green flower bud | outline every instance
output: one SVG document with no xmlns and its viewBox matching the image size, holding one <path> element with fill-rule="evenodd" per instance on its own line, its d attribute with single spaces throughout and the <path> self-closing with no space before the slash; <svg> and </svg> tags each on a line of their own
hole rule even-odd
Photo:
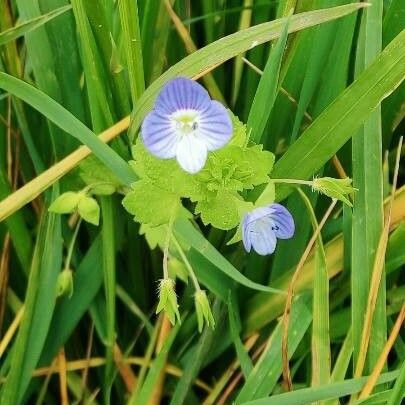
<svg viewBox="0 0 405 405">
<path fill-rule="evenodd" d="M 73 292 L 73 273 L 71 269 L 65 269 L 59 274 L 57 282 L 57 296 L 68 295 L 69 299 L 72 296 Z"/>
<path fill-rule="evenodd" d="M 57 197 L 49 207 L 49 211 L 60 214 L 72 213 L 76 208 L 79 202 L 83 198 L 83 194 L 79 192 L 74 192 L 70 191 L 65 193 L 64 193 Z"/>
<path fill-rule="evenodd" d="M 97 202 L 93 197 L 83 196 L 78 203 L 78 212 L 81 217 L 86 221 L 95 225 L 99 225 L 100 212 L 100 208 Z"/>
<path fill-rule="evenodd" d="M 352 206 L 351 202 L 346 196 L 353 193 L 358 190 L 352 187 L 352 179 L 348 178 L 343 179 L 339 179 L 328 177 L 321 178 L 317 178 L 313 180 L 313 189 L 326 195 L 332 198 L 337 199 L 345 203 L 350 206 Z"/>
<path fill-rule="evenodd" d="M 173 279 L 168 278 L 160 280 L 159 288 L 159 302 L 156 310 L 156 314 L 157 314 L 164 310 L 170 321 L 173 326 L 176 321 L 176 317 L 180 324 L 181 321 L 180 316 L 178 308 L 177 297 L 174 289 L 175 283 Z"/>
<path fill-rule="evenodd" d="M 195 299 L 195 303 L 198 325 L 198 329 L 201 334 L 205 321 L 210 328 L 214 329 L 215 325 L 215 321 L 212 314 L 209 301 L 207 297 L 206 292 L 202 290 L 196 292 L 194 299 Z"/>
</svg>

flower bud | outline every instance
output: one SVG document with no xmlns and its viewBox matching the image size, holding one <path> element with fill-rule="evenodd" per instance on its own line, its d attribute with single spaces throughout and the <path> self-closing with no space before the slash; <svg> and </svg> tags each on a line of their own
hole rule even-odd
<svg viewBox="0 0 405 405">
<path fill-rule="evenodd" d="M 215 321 L 212 314 L 209 301 L 207 297 L 206 292 L 202 290 L 196 292 L 194 299 L 195 299 L 195 303 L 198 325 L 198 329 L 201 334 L 204 324 L 204 322 L 214 330 L 215 325 Z"/>
<path fill-rule="evenodd" d="M 95 225 L 99 225 L 100 212 L 100 208 L 96 199 L 88 196 L 83 196 L 78 203 L 78 213 L 85 221 Z"/>
<path fill-rule="evenodd" d="M 174 325 L 177 317 L 178 321 L 181 322 L 180 315 L 178 310 L 177 297 L 174 289 L 175 285 L 175 281 L 169 278 L 164 279 L 160 280 L 159 289 L 159 302 L 156 310 L 156 314 L 157 314 L 164 310 L 170 321 L 172 325 Z"/>
<path fill-rule="evenodd" d="M 76 209 L 78 204 L 80 200 L 83 196 L 80 192 L 74 192 L 70 191 L 62 194 L 53 201 L 49 208 L 49 211 L 60 214 L 72 213 Z"/>
<path fill-rule="evenodd" d="M 57 282 L 57 296 L 68 295 L 69 299 L 72 296 L 73 292 L 73 273 L 71 269 L 65 269 L 59 274 Z"/>
<path fill-rule="evenodd" d="M 351 186 L 352 179 L 348 178 L 343 179 L 339 179 L 328 177 L 324 177 L 320 178 L 315 178 L 313 181 L 313 189 L 330 197 L 341 201 L 350 206 L 352 206 L 351 202 L 346 196 L 353 193 L 357 190 Z"/>
</svg>

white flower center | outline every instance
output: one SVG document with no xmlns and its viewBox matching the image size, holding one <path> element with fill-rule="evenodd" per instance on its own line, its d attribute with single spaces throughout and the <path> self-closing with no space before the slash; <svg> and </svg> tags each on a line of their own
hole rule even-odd
<svg viewBox="0 0 405 405">
<path fill-rule="evenodd" d="M 179 110 L 171 115 L 171 120 L 177 133 L 182 136 L 187 135 L 194 134 L 197 132 L 199 125 L 199 113 L 195 110 Z"/>
</svg>

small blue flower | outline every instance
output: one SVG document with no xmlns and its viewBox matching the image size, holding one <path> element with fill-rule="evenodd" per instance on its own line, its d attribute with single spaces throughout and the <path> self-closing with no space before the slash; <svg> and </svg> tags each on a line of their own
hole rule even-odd
<svg viewBox="0 0 405 405">
<path fill-rule="evenodd" d="M 273 253 L 276 247 L 277 239 L 288 239 L 293 236 L 295 229 L 294 221 L 290 213 L 286 208 L 279 204 L 275 203 L 264 207 L 257 208 L 244 216 L 242 223 L 242 237 L 244 246 L 247 252 L 250 252 L 252 247 L 260 255 L 267 255 Z"/>
<path fill-rule="evenodd" d="M 176 158 L 181 167 L 186 171 L 193 174 L 198 172 L 204 167 L 207 157 L 208 151 L 215 151 L 228 143 L 232 135 L 233 129 L 230 117 L 224 106 L 218 102 L 210 99 L 207 91 L 200 85 L 194 81 L 183 77 L 178 77 L 168 82 L 163 88 L 158 96 L 153 110 L 148 114 L 143 122 L 141 130 L 143 141 L 147 149 L 155 156 L 164 159 Z"/>
</svg>

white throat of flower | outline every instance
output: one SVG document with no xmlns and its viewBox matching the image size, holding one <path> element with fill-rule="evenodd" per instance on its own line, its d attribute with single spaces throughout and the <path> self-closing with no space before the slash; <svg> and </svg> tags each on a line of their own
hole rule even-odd
<svg viewBox="0 0 405 405">
<path fill-rule="evenodd" d="M 181 110 L 177 111 L 171 115 L 171 120 L 175 130 L 177 134 L 181 136 L 190 135 L 196 134 L 198 132 L 199 124 L 199 112 L 191 109 Z"/>
</svg>

